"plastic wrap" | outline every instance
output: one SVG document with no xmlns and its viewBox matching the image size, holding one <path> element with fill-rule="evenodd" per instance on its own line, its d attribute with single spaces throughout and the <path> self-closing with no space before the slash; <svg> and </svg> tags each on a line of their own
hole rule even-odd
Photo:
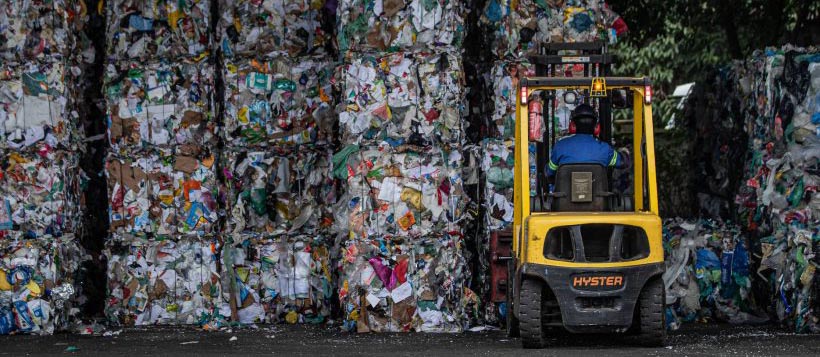
<svg viewBox="0 0 820 357">
<path fill-rule="evenodd" d="M 226 85 L 225 98 L 225 129 L 223 133 L 226 144 L 232 147 L 311 144 L 320 141 L 328 141 L 328 136 L 333 128 L 335 99 L 333 87 L 333 64 L 323 57 L 312 57 L 290 58 L 280 57 L 269 61 L 247 60 L 227 62 L 223 73 Z"/>
</svg>

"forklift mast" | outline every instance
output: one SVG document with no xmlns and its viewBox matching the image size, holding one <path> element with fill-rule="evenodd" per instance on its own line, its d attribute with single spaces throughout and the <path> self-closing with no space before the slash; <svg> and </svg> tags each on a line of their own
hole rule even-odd
<svg viewBox="0 0 820 357">
<path fill-rule="evenodd" d="M 583 43 L 545 43 L 538 49 L 538 55 L 530 56 L 530 62 L 535 65 L 536 75 L 542 77 L 564 77 L 558 72 L 563 70 L 564 65 L 584 65 L 584 77 L 597 76 L 605 77 L 610 74 L 613 56 L 607 52 L 606 43 L 599 41 Z M 491 291 L 491 301 L 498 303 L 505 301 L 510 286 L 509 281 L 508 261 L 512 259 L 512 241 L 513 233 L 511 228 L 490 233 Z M 556 140 L 552 119 L 556 111 L 555 104 L 555 92 L 550 95 L 543 93 L 545 102 L 550 104 L 542 106 L 544 118 L 551 118 L 546 121 L 548 128 L 542 141 L 537 143 L 538 157 L 537 163 L 539 170 L 537 187 L 539 196 L 548 191 L 547 180 L 543 172 L 539 169 L 546 167 L 551 146 Z M 611 125 L 611 110 L 609 106 L 609 98 L 601 98 L 598 102 L 599 118 L 602 129 L 600 136 L 601 140 L 610 141 L 612 136 Z"/>
<path fill-rule="evenodd" d="M 535 67 L 536 77 L 566 77 L 562 72 L 565 65 L 583 65 L 583 77 L 605 77 L 610 75 L 614 57 L 607 50 L 606 42 L 601 41 L 593 42 L 563 43 L 544 43 L 538 49 L 538 54 L 529 56 L 530 61 Z M 534 209 L 541 211 L 545 204 L 543 197 L 549 190 L 547 178 L 543 168 L 547 166 L 551 150 L 557 140 L 554 122 L 556 111 L 556 91 L 548 92 L 542 92 L 541 96 L 545 105 L 542 106 L 542 116 L 545 120 L 546 128 L 543 139 L 536 143 L 536 190 L 538 199 L 533 201 Z M 611 101 L 609 97 L 597 98 L 591 102 L 589 95 L 584 95 L 584 103 L 592 105 L 598 112 L 601 129 L 599 137 L 601 141 L 611 143 L 612 137 L 612 116 Z"/>
</svg>

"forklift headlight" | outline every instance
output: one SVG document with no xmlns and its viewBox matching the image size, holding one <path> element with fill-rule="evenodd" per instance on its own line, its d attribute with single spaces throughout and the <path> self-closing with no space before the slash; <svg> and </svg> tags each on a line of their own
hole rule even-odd
<svg viewBox="0 0 820 357">
<path fill-rule="evenodd" d="M 565 104 L 575 105 L 577 102 L 577 94 L 573 91 L 566 91 L 563 95 L 563 99 Z"/>
<path fill-rule="evenodd" d="M 526 86 L 522 86 L 520 89 L 520 98 L 521 104 L 527 104 L 528 94 L 528 89 Z"/>
<path fill-rule="evenodd" d="M 649 105 L 652 101 L 652 89 L 650 85 L 646 85 L 645 88 L 645 104 Z"/>
</svg>

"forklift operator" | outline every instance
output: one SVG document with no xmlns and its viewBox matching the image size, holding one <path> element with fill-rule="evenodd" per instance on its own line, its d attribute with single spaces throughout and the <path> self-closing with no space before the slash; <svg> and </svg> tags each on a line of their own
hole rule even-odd
<svg viewBox="0 0 820 357">
<path fill-rule="evenodd" d="M 572 113 L 569 132 L 573 134 L 558 141 L 553 148 L 547 168 L 547 177 L 552 177 L 560 165 L 569 164 L 599 164 L 605 167 L 623 168 L 627 165 L 622 154 L 614 150 L 610 144 L 598 140 L 597 136 L 600 129 L 597 116 L 593 107 L 587 104 L 581 104 Z"/>
</svg>

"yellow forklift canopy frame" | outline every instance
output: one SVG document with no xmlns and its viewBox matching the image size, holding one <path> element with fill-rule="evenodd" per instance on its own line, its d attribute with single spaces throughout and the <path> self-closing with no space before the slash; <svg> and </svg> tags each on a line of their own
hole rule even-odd
<svg viewBox="0 0 820 357">
<path fill-rule="evenodd" d="M 520 80 L 516 102 L 515 142 L 514 235 L 513 249 L 519 263 L 535 263 L 566 267 L 587 266 L 591 264 L 547 259 L 542 252 L 546 232 L 553 227 L 593 223 L 606 223 L 630 225 L 643 228 L 649 236 L 650 255 L 642 259 L 613 263 L 593 264 L 599 267 L 612 267 L 631 266 L 663 261 L 663 252 L 661 238 L 661 224 L 658 207 L 653 127 L 651 104 L 652 98 L 651 82 L 646 77 L 579 77 L 567 78 L 545 77 L 527 77 Z M 531 212 L 528 120 L 529 116 L 527 100 L 534 92 L 546 90 L 568 90 L 609 91 L 627 88 L 632 94 L 633 124 L 633 142 L 632 164 L 634 176 L 633 197 L 634 212 Z"/>
</svg>

